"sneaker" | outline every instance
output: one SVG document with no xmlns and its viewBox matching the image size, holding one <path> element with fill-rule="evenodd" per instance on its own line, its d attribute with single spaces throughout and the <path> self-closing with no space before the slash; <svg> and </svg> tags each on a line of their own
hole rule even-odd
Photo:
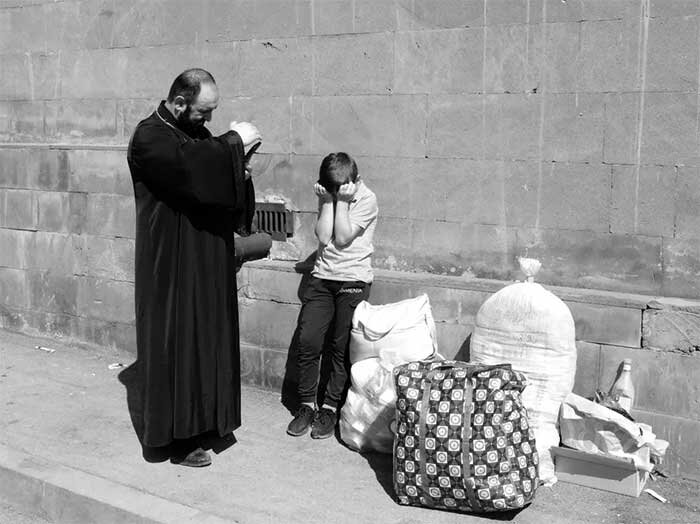
<svg viewBox="0 0 700 524">
<path fill-rule="evenodd" d="M 292 436 L 301 436 L 307 433 L 315 418 L 316 412 L 313 407 L 303 404 L 297 411 L 293 420 L 288 424 L 287 433 Z"/>
<path fill-rule="evenodd" d="M 315 439 L 323 439 L 331 437 L 334 433 L 337 417 L 335 410 L 321 407 L 317 412 L 312 424 L 311 437 Z"/>
</svg>

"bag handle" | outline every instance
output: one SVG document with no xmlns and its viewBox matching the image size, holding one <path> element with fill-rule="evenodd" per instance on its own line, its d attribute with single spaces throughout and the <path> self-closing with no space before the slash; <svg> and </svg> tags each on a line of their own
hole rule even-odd
<svg viewBox="0 0 700 524">
<path fill-rule="evenodd" d="M 459 368 L 467 369 L 472 368 L 492 368 L 498 366 L 488 366 L 472 365 L 462 362 L 455 361 L 437 366 L 429 371 L 425 378 L 418 429 L 419 433 L 419 451 L 420 455 L 419 466 L 419 471 L 421 478 L 420 488 L 423 493 L 423 499 L 426 506 L 435 507 L 427 485 L 426 460 L 427 452 L 425 442 L 427 431 L 427 420 L 428 408 L 435 374 L 441 370 Z M 462 471 L 464 488 L 466 492 L 470 507 L 474 510 L 480 510 L 481 506 L 472 488 L 468 485 L 468 481 L 471 477 L 471 471 L 469 463 L 469 448 L 472 436 L 471 419 L 471 408 L 473 401 L 473 390 L 471 382 L 471 373 L 467 373 L 464 379 L 463 424 L 466 431 L 462 441 Z"/>
</svg>

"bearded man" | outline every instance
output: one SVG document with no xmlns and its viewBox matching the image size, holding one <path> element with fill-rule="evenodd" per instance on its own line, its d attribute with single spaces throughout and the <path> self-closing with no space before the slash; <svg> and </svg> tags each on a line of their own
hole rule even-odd
<svg viewBox="0 0 700 524">
<path fill-rule="evenodd" d="M 130 406 L 133 422 L 147 461 L 158 455 L 174 463 L 196 467 L 210 465 L 212 456 L 206 450 L 221 451 L 235 442 L 233 432 L 241 423 L 240 394 L 240 355 L 234 239 L 234 233 L 249 233 L 254 211 L 254 192 L 244 152 L 262 141 L 258 130 L 250 123 L 232 123 L 231 130 L 215 138 L 205 126 L 218 104 L 219 93 L 212 75 L 203 69 L 188 69 L 175 79 L 167 97 L 153 114 L 138 124 L 129 143 L 128 162 L 134 187 L 136 208 L 135 294 L 137 349 L 136 374 L 140 392 L 137 406 Z"/>
</svg>

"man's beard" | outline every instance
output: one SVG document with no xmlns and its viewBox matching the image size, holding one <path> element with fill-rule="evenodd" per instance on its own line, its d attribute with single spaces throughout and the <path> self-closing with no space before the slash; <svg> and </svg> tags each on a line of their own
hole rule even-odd
<svg viewBox="0 0 700 524">
<path fill-rule="evenodd" d="M 193 123 L 190 119 L 191 111 L 191 107 L 187 106 L 186 110 L 176 117 L 177 127 L 184 131 L 188 134 L 196 134 L 197 131 L 202 128 L 204 124 L 204 120 L 197 123 Z"/>
</svg>

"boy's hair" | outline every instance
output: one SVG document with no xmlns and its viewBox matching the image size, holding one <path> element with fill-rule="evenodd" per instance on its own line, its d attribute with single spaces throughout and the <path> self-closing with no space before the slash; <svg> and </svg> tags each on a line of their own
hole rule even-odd
<svg viewBox="0 0 700 524">
<path fill-rule="evenodd" d="M 322 161 L 319 172 L 319 182 L 330 193 L 335 194 L 340 186 L 348 182 L 356 182 L 358 175 L 358 171 L 356 163 L 347 153 L 341 152 L 328 154 Z"/>
</svg>

